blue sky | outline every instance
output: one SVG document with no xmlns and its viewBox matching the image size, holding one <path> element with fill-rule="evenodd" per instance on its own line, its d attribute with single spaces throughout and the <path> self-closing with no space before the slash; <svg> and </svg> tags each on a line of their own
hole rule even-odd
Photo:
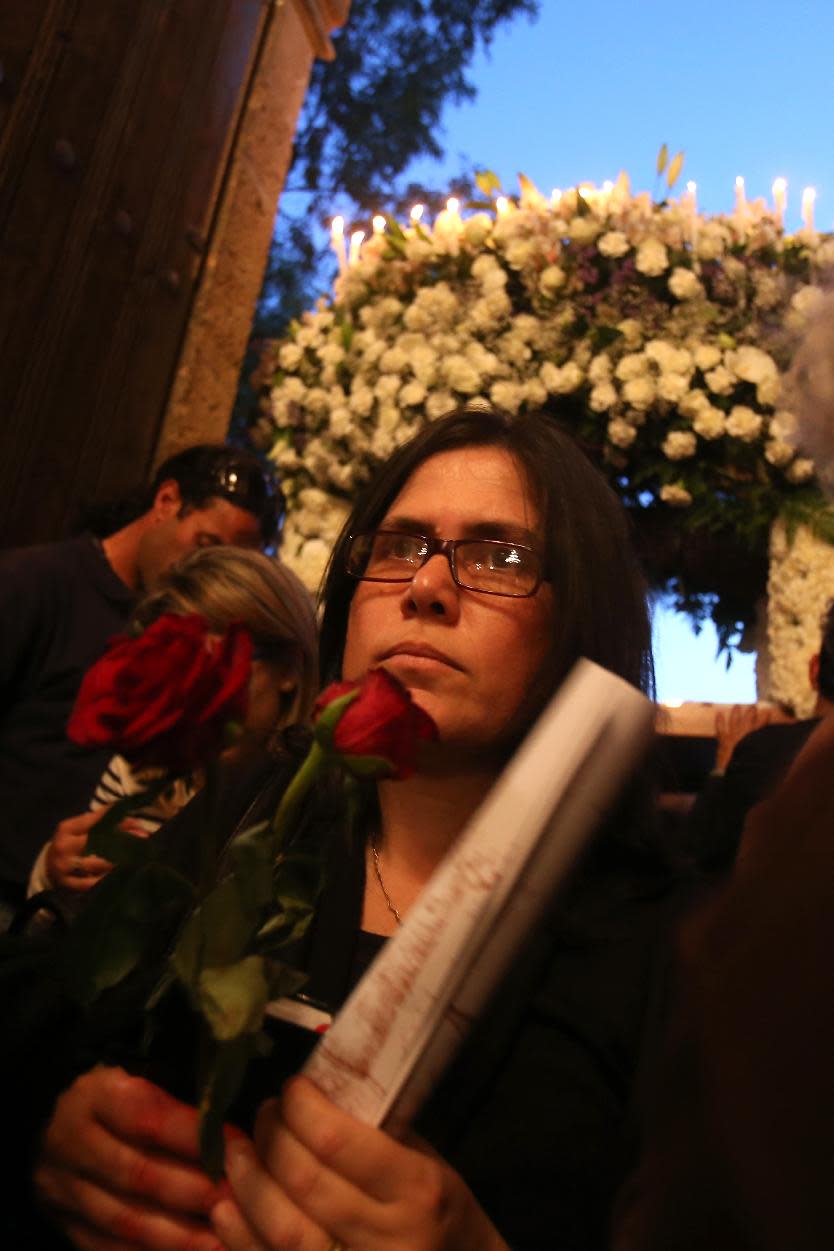
<svg viewBox="0 0 834 1251">
<path fill-rule="evenodd" d="M 834 47 L 834 3 L 830 0 L 795 0 L 791 7 L 771 0 L 702 0 L 698 3 L 607 0 L 542 0 L 540 17 L 531 23 L 521 17 L 497 32 L 489 53 L 478 56 L 471 75 L 479 91 L 475 102 L 446 110 L 443 121 L 446 162 L 415 164 L 410 173 L 439 188 L 460 169 L 492 168 L 513 192 L 519 170 L 533 179 L 543 192 L 589 180 L 599 183 L 626 168 L 635 190 L 653 190 L 655 158 L 661 143 L 686 151 L 681 187 L 689 178 L 696 182 L 699 209 L 708 212 L 732 211 L 736 174 L 744 175 L 748 197 L 771 197 L 771 184 L 778 175 L 788 179 L 787 229 L 799 227 L 801 189 L 808 184 L 817 188 L 816 225 L 822 230 L 834 229 L 834 145 L 831 133 L 831 58 Z M 695 639 L 685 620 L 656 613 L 655 642 L 659 692 L 662 699 L 749 700 L 755 698 L 752 656 L 737 656 L 728 672 L 716 655 L 715 635 L 709 626 Z"/>
</svg>

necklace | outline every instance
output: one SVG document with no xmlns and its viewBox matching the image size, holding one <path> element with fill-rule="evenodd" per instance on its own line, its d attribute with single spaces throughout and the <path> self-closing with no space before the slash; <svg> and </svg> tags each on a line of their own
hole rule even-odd
<svg viewBox="0 0 834 1251">
<path fill-rule="evenodd" d="M 402 919 L 397 909 L 393 903 L 385 886 L 381 870 L 380 859 L 376 843 L 376 836 L 372 835 L 370 843 L 376 877 L 387 907 L 389 911 L 394 917 L 398 925 L 402 925 Z"/>
</svg>

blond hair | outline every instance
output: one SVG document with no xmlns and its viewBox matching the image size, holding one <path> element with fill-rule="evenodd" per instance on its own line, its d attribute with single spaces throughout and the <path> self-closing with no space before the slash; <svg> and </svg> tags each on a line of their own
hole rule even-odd
<svg viewBox="0 0 834 1251">
<path fill-rule="evenodd" d="M 252 634 L 255 647 L 269 653 L 269 658 L 282 664 L 297 681 L 281 717 L 281 725 L 309 721 L 318 686 L 318 635 L 312 599 L 298 577 L 278 561 L 259 552 L 228 546 L 213 546 L 195 550 L 174 564 L 160 577 L 153 590 L 141 600 L 133 617 L 139 626 L 146 626 L 164 613 L 200 614 L 212 630 L 222 632 L 233 622 L 242 622 Z"/>
</svg>

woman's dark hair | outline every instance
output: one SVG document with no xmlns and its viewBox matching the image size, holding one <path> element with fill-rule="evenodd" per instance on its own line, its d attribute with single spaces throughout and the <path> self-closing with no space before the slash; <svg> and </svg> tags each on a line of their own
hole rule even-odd
<svg viewBox="0 0 834 1251">
<path fill-rule="evenodd" d="M 524 469 L 543 519 L 546 573 L 554 594 L 553 691 L 575 661 L 582 655 L 620 676 L 648 694 L 654 695 L 650 623 L 646 604 L 645 583 L 633 550 L 628 519 L 620 502 L 582 452 L 548 415 L 537 412 L 513 416 L 500 410 L 463 408 L 426 427 L 383 465 L 354 507 L 333 552 L 321 595 L 324 607 L 321 635 L 322 676 L 325 682 L 339 678 L 350 603 L 358 582 L 345 571 L 345 553 L 350 534 L 376 528 L 409 478 L 423 462 L 440 453 L 472 446 L 493 446 L 508 450 Z M 544 690 L 541 703 L 553 692 Z"/>
</svg>

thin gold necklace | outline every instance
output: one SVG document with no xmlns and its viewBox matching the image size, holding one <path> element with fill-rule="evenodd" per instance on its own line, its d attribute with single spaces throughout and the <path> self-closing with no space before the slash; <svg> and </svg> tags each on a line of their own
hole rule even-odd
<svg viewBox="0 0 834 1251">
<path fill-rule="evenodd" d="M 372 835 L 370 843 L 376 877 L 387 907 L 389 911 L 394 917 L 398 925 L 402 925 L 402 919 L 399 912 L 393 903 L 389 894 L 385 886 L 381 870 L 380 859 L 376 843 L 376 835 Z"/>
</svg>

